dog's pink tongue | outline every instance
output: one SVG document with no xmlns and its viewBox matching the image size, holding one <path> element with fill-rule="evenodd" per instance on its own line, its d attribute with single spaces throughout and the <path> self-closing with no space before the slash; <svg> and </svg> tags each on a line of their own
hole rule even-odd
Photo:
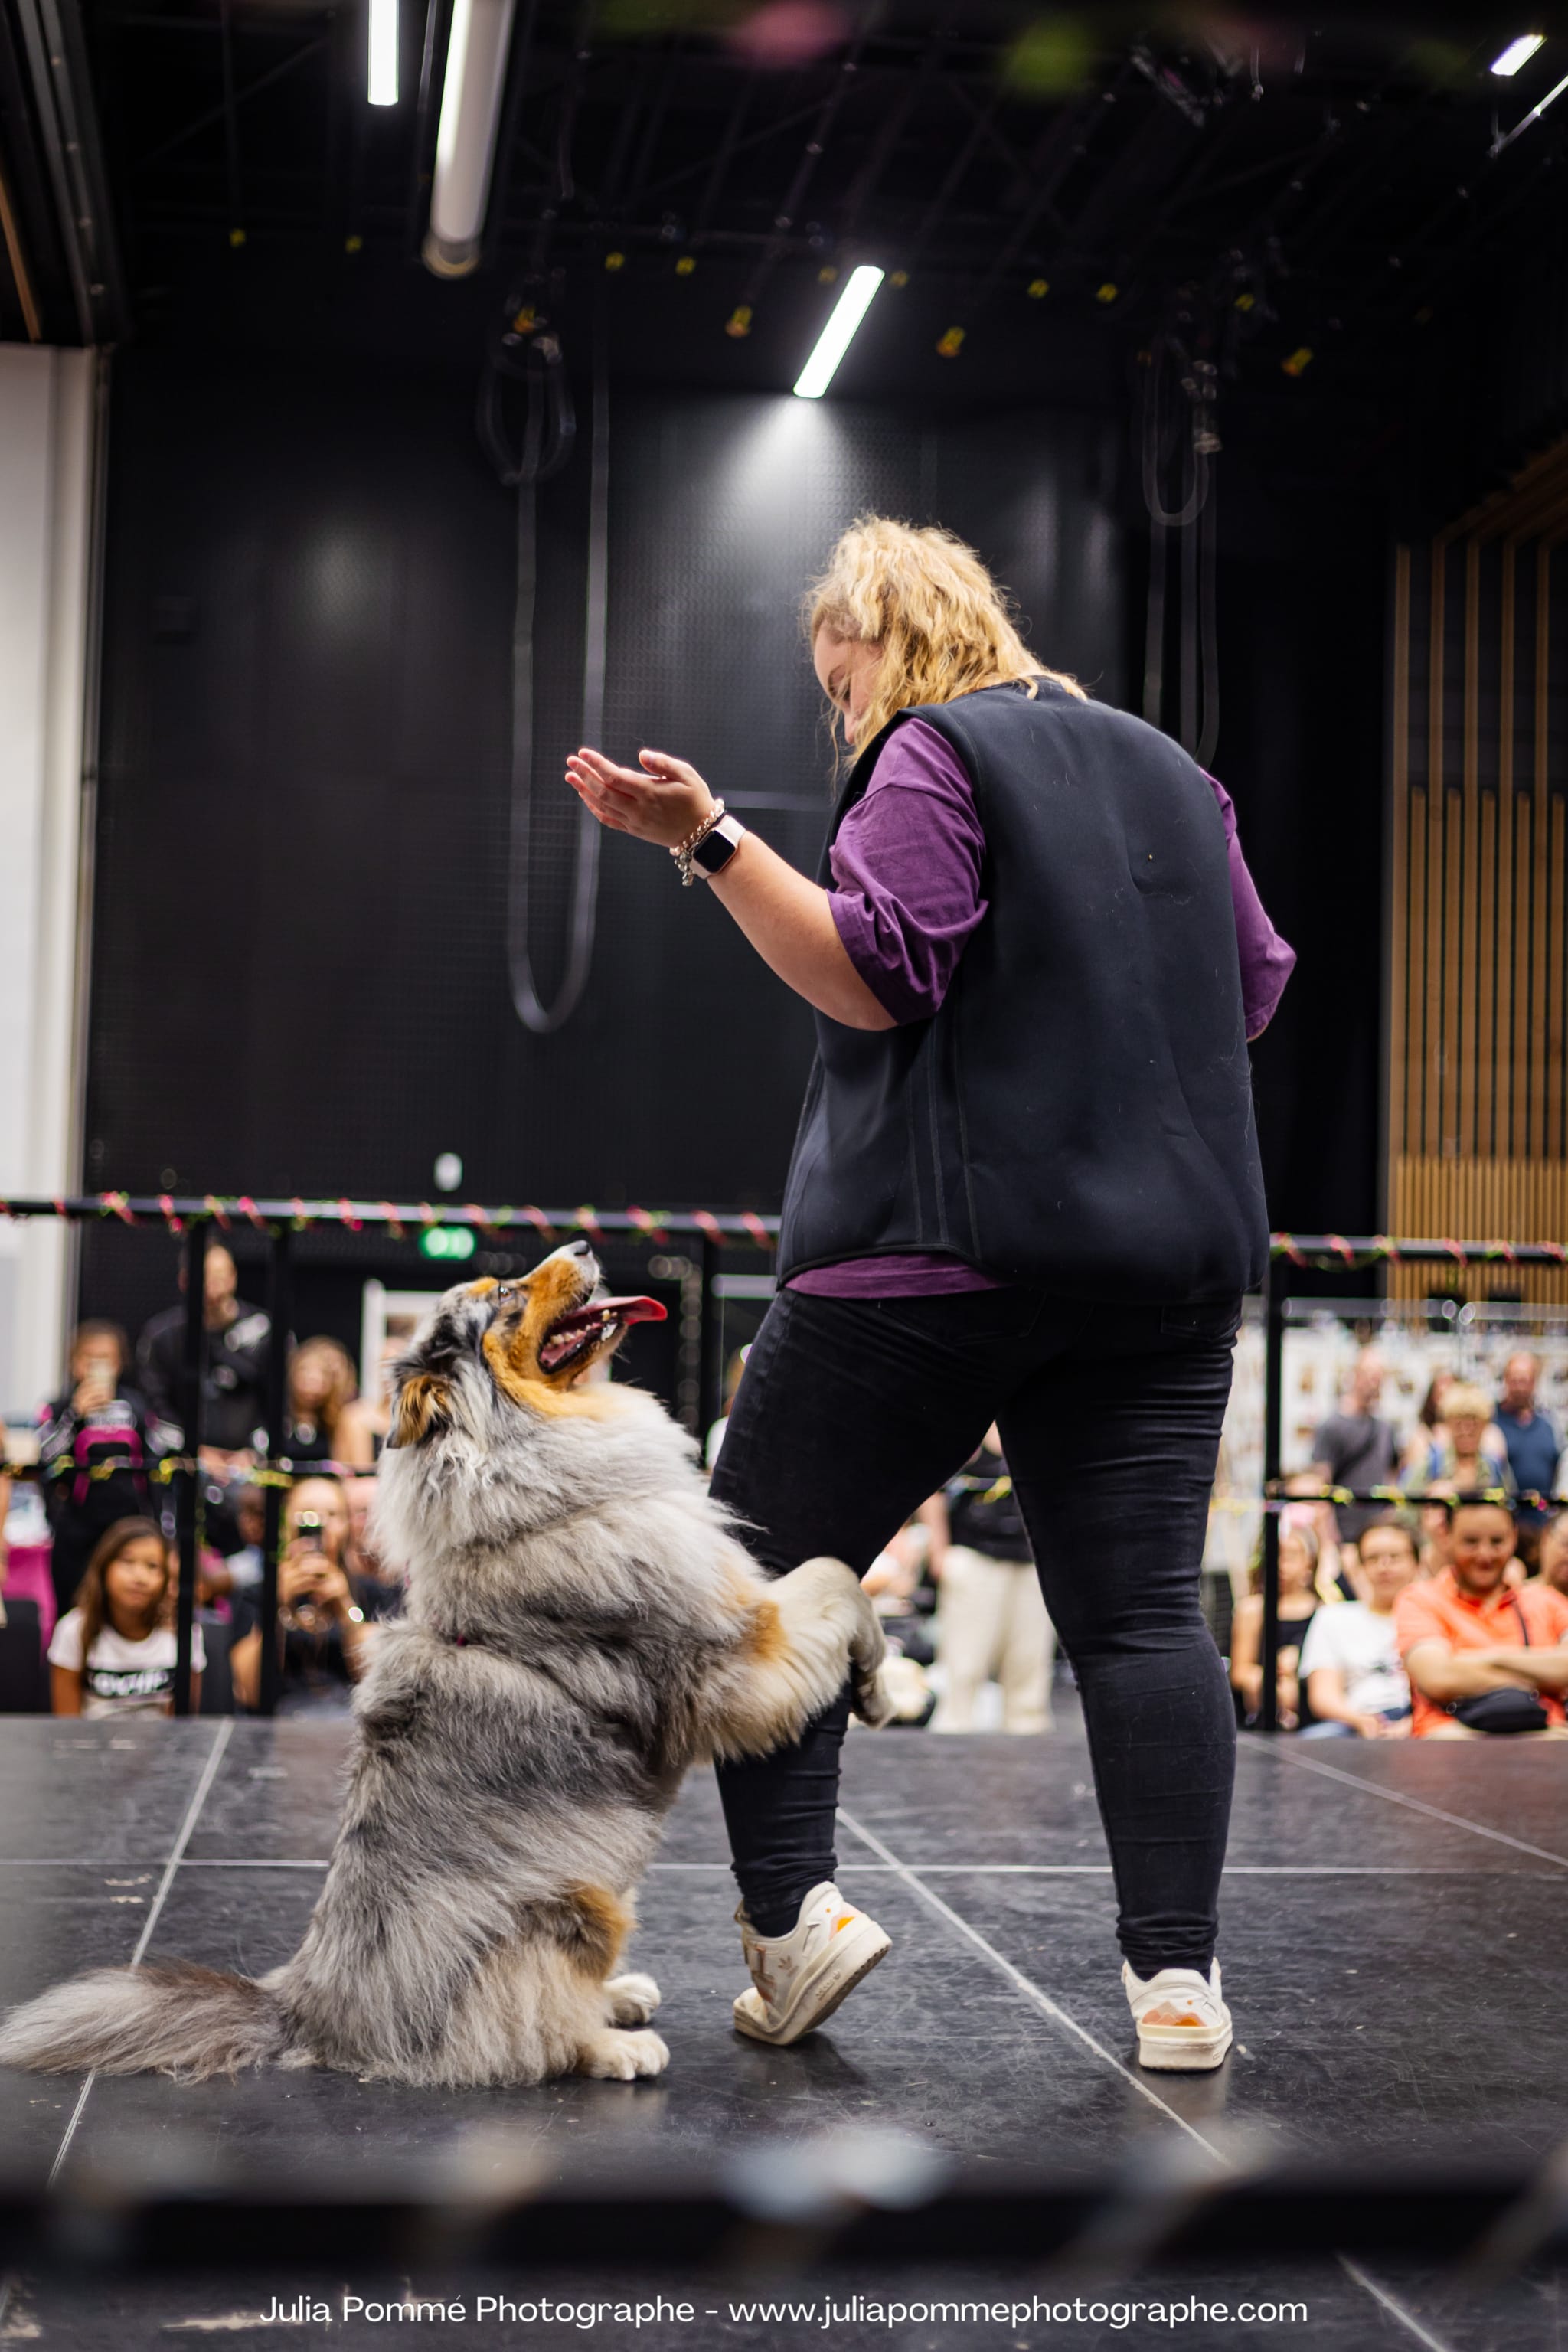
<svg viewBox="0 0 1568 2352">
<path fill-rule="evenodd" d="M 608 1297 L 594 1302 L 593 1311 L 599 1315 L 608 1315 L 625 1324 L 668 1319 L 667 1308 L 658 1300 L 645 1297 Z"/>
</svg>

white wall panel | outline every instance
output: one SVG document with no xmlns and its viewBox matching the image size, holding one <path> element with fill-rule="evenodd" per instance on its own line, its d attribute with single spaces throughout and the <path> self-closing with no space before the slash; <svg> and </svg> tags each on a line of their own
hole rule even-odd
<svg viewBox="0 0 1568 2352">
<path fill-rule="evenodd" d="M 94 353 L 0 345 L 0 1196 L 74 1190 L 79 905 L 96 372 Z M 64 1228 L 48 1223 L 19 1227 L 0 1220 L 0 1408 L 12 1414 L 31 1408 L 59 1377 L 68 1251 Z"/>
</svg>

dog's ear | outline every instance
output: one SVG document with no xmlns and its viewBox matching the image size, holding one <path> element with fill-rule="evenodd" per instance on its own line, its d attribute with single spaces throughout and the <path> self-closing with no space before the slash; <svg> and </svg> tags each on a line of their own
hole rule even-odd
<svg viewBox="0 0 1568 2352">
<path fill-rule="evenodd" d="M 388 1450 L 416 1445 L 426 1440 L 438 1428 L 449 1425 L 450 1390 L 448 1382 L 436 1374 L 421 1371 L 410 1374 L 399 1390 L 392 1433 L 388 1440 Z"/>
</svg>

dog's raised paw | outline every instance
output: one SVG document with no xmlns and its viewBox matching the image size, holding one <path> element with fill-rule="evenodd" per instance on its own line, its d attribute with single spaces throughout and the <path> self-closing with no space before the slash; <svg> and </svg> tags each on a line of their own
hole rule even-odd
<svg viewBox="0 0 1568 2352">
<path fill-rule="evenodd" d="M 645 2026 L 659 2007 L 661 1999 L 659 1989 L 654 1979 L 645 1973 L 629 1972 L 606 1981 L 605 1990 L 610 1998 L 613 2023 L 619 2028 Z"/>
<path fill-rule="evenodd" d="M 651 2031 L 620 2032 L 610 2030 L 585 2042 L 579 2052 L 578 2072 L 597 2079 L 630 2080 L 660 2074 L 668 2064 L 669 2052 L 660 2037 Z"/>
</svg>

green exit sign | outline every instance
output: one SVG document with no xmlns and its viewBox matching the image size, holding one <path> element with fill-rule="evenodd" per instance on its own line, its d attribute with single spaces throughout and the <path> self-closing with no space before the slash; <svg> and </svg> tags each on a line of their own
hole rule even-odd
<svg viewBox="0 0 1568 2352">
<path fill-rule="evenodd" d="M 428 1227 L 420 1234 L 419 1246 L 421 1254 L 428 1259 L 448 1261 L 466 1261 L 473 1255 L 476 1248 L 476 1234 L 470 1227 Z"/>
</svg>

